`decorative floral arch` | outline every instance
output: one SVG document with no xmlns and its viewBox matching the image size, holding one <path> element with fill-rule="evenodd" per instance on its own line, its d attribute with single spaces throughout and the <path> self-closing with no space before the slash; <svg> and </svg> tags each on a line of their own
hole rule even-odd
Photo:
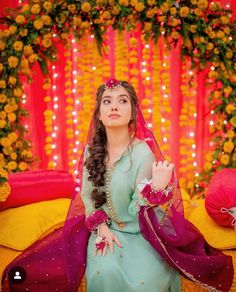
<svg viewBox="0 0 236 292">
<path fill-rule="evenodd" d="M 56 50 L 55 43 L 59 39 L 65 43 L 68 42 L 70 34 L 73 33 L 78 40 L 87 32 L 91 32 L 95 37 L 101 53 L 103 38 L 110 26 L 115 30 L 133 30 L 141 24 L 141 32 L 147 40 L 152 39 L 158 40 L 160 36 L 164 36 L 166 43 L 170 46 L 181 44 L 181 57 L 191 59 L 192 67 L 199 71 L 208 69 L 208 82 L 215 85 L 215 90 L 210 94 L 209 99 L 211 109 L 217 117 L 218 123 L 211 126 L 212 140 L 215 146 L 213 151 L 208 155 L 207 166 L 198 178 L 196 183 L 197 191 L 201 190 L 198 182 L 202 180 L 208 180 L 215 171 L 224 167 L 236 167 L 236 155 L 235 151 L 236 139 L 235 133 L 236 123 L 236 104 L 235 100 L 236 90 L 236 23 L 231 18 L 231 11 L 223 9 L 219 1 L 195 0 L 181 0 L 177 1 L 169 0 L 83 0 L 52 0 L 48 1 L 34 0 L 18 8 L 9 16 L 1 19 L 2 26 L 0 32 L 0 175 L 0 201 L 5 200 L 10 190 L 9 184 L 7 182 L 9 172 L 25 171 L 34 160 L 30 148 L 30 142 L 27 137 L 27 131 L 23 125 L 22 118 L 27 117 L 27 112 L 22 103 L 23 90 L 20 76 L 25 75 L 30 79 L 31 66 L 38 61 L 43 73 L 48 75 L 47 64 L 55 59 Z"/>
</svg>

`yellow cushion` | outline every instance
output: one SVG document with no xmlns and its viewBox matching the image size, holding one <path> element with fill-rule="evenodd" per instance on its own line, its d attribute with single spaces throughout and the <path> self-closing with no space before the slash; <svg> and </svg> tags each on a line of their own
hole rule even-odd
<svg viewBox="0 0 236 292">
<path fill-rule="evenodd" d="M 23 250 L 29 246 L 37 240 L 42 236 L 47 234 L 48 230 L 52 231 L 61 226 L 65 220 L 70 203 L 70 199 L 66 198 L 61 198 L 59 199 L 39 202 L 5 210 L 0 212 L 0 245 L 11 248 L 17 250 Z"/>
<path fill-rule="evenodd" d="M 205 202 L 203 199 L 199 200 L 190 200 L 191 205 L 191 209 L 188 213 L 187 219 L 195 225 L 201 232 L 205 238 L 208 243 L 212 246 L 218 249 L 231 249 L 236 248 L 236 232 L 232 229 L 220 226 L 209 216 L 205 208 Z"/>
</svg>

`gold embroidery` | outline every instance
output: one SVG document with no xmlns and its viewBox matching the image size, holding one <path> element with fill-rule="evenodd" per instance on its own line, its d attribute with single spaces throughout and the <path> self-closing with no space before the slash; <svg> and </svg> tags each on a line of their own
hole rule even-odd
<svg viewBox="0 0 236 292">
<path fill-rule="evenodd" d="M 112 202 L 110 190 L 111 174 L 111 170 L 112 172 L 113 168 L 111 169 L 108 168 L 107 170 L 105 182 L 105 189 L 107 201 L 107 203 L 109 211 L 109 216 L 112 220 L 117 225 L 119 229 L 121 229 L 125 228 L 126 224 L 126 223 L 120 221 L 115 212 Z"/>
</svg>

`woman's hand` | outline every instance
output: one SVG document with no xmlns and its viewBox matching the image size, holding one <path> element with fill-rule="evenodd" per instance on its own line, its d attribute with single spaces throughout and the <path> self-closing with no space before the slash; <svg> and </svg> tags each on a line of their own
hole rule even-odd
<svg viewBox="0 0 236 292">
<path fill-rule="evenodd" d="M 99 227 L 99 236 L 105 237 L 105 239 L 107 243 L 104 248 L 103 250 L 97 250 L 95 246 L 94 253 L 95 257 L 97 255 L 101 256 L 101 255 L 105 256 L 107 251 L 108 246 L 110 249 L 111 254 L 113 254 L 114 250 L 113 244 L 113 240 L 121 249 L 122 245 L 118 239 L 110 230 L 108 226 L 104 223 L 102 223 Z"/>
<path fill-rule="evenodd" d="M 165 160 L 164 162 L 160 161 L 156 162 L 153 163 L 152 168 L 152 184 L 154 188 L 161 189 L 165 189 L 169 183 L 171 179 L 173 168 L 174 170 L 174 165 L 173 163 L 169 163 Z"/>
</svg>

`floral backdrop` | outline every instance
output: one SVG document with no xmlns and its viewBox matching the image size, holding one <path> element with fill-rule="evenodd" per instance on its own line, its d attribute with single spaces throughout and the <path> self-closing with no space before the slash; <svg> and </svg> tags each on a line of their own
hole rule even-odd
<svg viewBox="0 0 236 292">
<path fill-rule="evenodd" d="M 236 8 L 230 1 L 187 0 L 181 1 L 150 0 L 144 1 L 138 0 L 58 1 L 45 1 L 35 0 L 30 2 L 22 1 L 7 1 L 2 7 L 0 38 L 0 178 L 0 200 L 5 200 L 9 193 L 8 173 L 36 168 L 64 169 L 76 174 L 77 161 L 85 142 L 94 101 L 94 96 L 97 86 L 113 75 L 120 79 L 130 81 L 136 88 L 147 124 L 153 131 L 167 159 L 172 160 L 175 164 L 179 174 L 181 186 L 194 195 L 201 195 L 213 173 L 218 169 L 225 167 L 236 167 L 235 143 L 236 109 L 235 99 L 236 87 L 236 60 L 235 49 L 236 37 L 234 15 L 231 10 Z"/>
</svg>

